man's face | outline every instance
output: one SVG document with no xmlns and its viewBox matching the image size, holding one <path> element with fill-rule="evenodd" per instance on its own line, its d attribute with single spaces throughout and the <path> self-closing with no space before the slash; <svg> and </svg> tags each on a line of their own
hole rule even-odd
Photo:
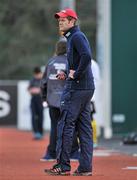
<svg viewBox="0 0 137 180">
<path fill-rule="evenodd" d="M 66 18 L 61 18 L 61 16 L 58 20 L 59 24 L 59 30 L 63 32 L 65 32 L 69 29 L 74 26 L 74 19 L 70 20 L 69 20 Z"/>
</svg>

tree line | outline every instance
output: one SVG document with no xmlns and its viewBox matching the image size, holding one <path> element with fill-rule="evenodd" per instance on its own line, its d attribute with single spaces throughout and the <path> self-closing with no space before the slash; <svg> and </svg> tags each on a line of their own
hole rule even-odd
<svg viewBox="0 0 137 180">
<path fill-rule="evenodd" d="M 1 0 L 0 3 L 0 79 L 29 79 L 32 74 L 32 69 L 37 65 L 42 66 L 46 64 L 48 60 L 54 53 L 54 47 L 56 42 L 59 38 L 57 23 L 54 17 L 54 13 L 58 11 L 61 8 L 59 7 L 60 1 L 58 0 L 51 0 L 53 1 L 45 0 L 11 0 Z M 96 0 L 76 0 L 76 9 L 80 19 L 80 28 L 85 32 L 89 39 L 92 46 L 95 59 L 96 53 L 95 49 L 96 45 Z"/>
</svg>

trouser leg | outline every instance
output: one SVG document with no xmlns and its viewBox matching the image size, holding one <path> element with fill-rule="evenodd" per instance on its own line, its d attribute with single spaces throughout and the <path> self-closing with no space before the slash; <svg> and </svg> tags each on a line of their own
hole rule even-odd
<svg viewBox="0 0 137 180">
<path fill-rule="evenodd" d="M 49 107 L 49 112 L 51 120 L 51 126 L 50 137 L 48 149 L 49 154 L 54 158 L 56 158 L 56 149 L 57 133 L 57 124 L 59 119 L 60 113 L 60 109 L 55 107 Z"/>
<path fill-rule="evenodd" d="M 32 128 L 34 133 L 37 133 L 38 129 L 37 128 L 37 116 L 35 103 L 32 99 L 31 104 L 31 112 L 32 124 Z"/>
<path fill-rule="evenodd" d="M 58 125 L 58 133 L 59 131 L 58 135 L 57 148 L 57 158 L 59 163 L 62 164 L 64 170 L 69 170 L 71 169 L 70 162 L 70 155 L 72 148 L 73 139 L 75 128 L 75 121 L 77 118 L 70 117 L 70 112 L 66 111 L 65 110 L 62 114 L 62 118 Z"/>
<path fill-rule="evenodd" d="M 41 102 L 42 104 L 41 100 L 39 103 L 38 101 L 38 108 L 37 106 L 38 116 L 38 122 L 37 120 L 38 131 L 42 136 L 43 134 L 43 108 Z"/>
<path fill-rule="evenodd" d="M 72 94 L 69 90 L 65 90 L 63 93 L 61 100 L 61 114 L 60 119 L 58 123 L 58 127 L 57 132 L 58 132 L 57 149 L 56 147 L 57 153 L 57 158 L 58 162 L 60 162 L 65 170 L 70 170 L 70 161 L 69 159 L 72 147 L 73 137 L 75 129 L 75 120 L 77 119 L 78 113 L 78 109 L 80 106 L 79 102 L 76 106 L 76 103 L 72 102 Z"/>
<path fill-rule="evenodd" d="M 78 136 L 78 133 L 76 128 L 75 128 L 73 136 L 73 139 L 71 152 L 72 154 L 77 151 L 79 150 Z"/>
<path fill-rule="evenodd" d="M 92 162 L 93 152 L 93 148 L 92 131 L 90 115 L 90 104 L 88 103 L 84 106 L 83 110 L 80 115 L 80 118 L 77 125 L 78 127 L 78 134 L 80 142 L 80 146 L 81 152 L 80 150 L 79 168 L 78 166 L 79 171 L 84 172 L 88 171 L 92 171 Z"/>
</svg>

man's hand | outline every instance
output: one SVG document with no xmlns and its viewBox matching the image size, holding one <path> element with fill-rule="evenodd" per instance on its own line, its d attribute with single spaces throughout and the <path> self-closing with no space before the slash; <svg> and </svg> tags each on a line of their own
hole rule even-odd
<svg viewBox="0 0 137 180">
<path fill-rule="evenodd" d="M 68 78 L 69 77 L 72 79 L 74 79 L 74 76 L 75 70 L 70 70 Z"/>
<path fill-rule="evenodd" d="M 61 72 L 56 75 L 57 79 L 61 80 L 65 80 L 66 79 L 66 75 L 63 71 L 59 71 Z"/>
<path fill-rule="evenodd" d="M 48 103 L 46 101 L 42 101 L 44 102 L 42 103 L 44 108 L 47 108 L 48 107 Z"/>
</svg>

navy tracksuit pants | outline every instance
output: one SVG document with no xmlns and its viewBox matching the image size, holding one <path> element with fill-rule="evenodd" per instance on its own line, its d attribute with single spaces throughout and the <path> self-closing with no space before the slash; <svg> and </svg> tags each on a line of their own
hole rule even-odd
<svg viewBox="0 0 137 180">
<path fill-rule="evenodd" d="M 60 114 L 60 108 L 49 106 L 49 112 L 51 120 L 51 126 L 50 137 L 50 141 L 48 147 L 48 152 L 50 155 L 51 156 L 54 158 L 56 158 L 56 150 L 57 134 L 57 125 L 59 120 Z M 77 137 L 76 131 L 74 134 L 72 147 L 71 154 L 75 153 L 73 152 L 78 152 L 79 147 Z"/>
<path fill-rule="evenodd" d="M 58 123 L 58 127 L 57 132 L 58 136 L 57 145 L 57 158 L 58 162 L 62 165 L 63 170 L 71 170 L 70 161 L 70 159 L 69 161 L 72 144 L 74 131 L 75 131 L 75 127 L 77 127 L 78 135 L 80 142 L 80 154 L 79 165 L 78 170 L 84 172 L 88 171 L 92 171 L 92 162 L 93 150 L 92 131 L 90 115 L 90 101 L 93 95 L 94 91 L 95 90 L 72 90 L 66 87 L 62 95 L 61 102 L 61 114 L 60 119 Z"/>
</svg>

